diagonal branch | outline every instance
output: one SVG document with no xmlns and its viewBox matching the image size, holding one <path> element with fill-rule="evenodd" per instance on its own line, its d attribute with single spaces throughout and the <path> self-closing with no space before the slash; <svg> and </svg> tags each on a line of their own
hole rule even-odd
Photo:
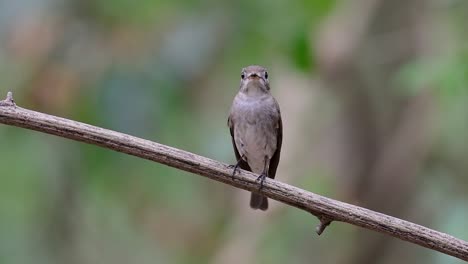
<svg viewBox="0 0 468 264">
<path fill-rule="evenodd" d="M 331 221 L 340 221 L 382 233 L 468 261 L 468 242 L 461 240 L 449 235 L 406 221 L 360 207 L 321 196 L 293 186 L 271 179 L 266 180 L 263 188 L 259 191 L 256 175 L 240 169 L 233 180 L 231 176 L 232 172 L 228 165 L 205 157 L 136 137 L 71 120 L 41 113 L 22 108 L 16 106 L 10 92 L 5 100 L 0 102 L 0 123 L 34 130 L 99 146 L 160 163 L 179 169 L 196 174 L 246 190 L 260 193 L 268 197 L 311 213 L 319 218 L 321 222 L 316 231 L 320 234 Z"/>
</svg>

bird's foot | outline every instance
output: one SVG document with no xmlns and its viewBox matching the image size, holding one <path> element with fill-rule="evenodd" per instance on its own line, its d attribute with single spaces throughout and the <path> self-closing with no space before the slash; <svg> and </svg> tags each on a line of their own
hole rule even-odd
<svg viewBox="0 0 468 264">
<path fill-rule="evenodd" d="M 236 173 L 237 172 L 239 167 L 239 163 L 238 163 L 234 165 L 230 165 L 227 167 L 233 169 L 233 171 L 231 176 L 234 181 L 234 177 Z"/>
<path fill-rule="evenodd" d="M 265 173 L 260 174 L 257 178 L 256 181 L 260 181 L 260 185 L 259 189 L 262 189 L 263 187 L 264 182 L 267 176 L 267 174 Z"/>
</svg>

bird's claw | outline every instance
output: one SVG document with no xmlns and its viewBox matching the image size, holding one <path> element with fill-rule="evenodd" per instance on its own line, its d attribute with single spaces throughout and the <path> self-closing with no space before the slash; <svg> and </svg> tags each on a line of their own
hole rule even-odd
<svg viewBox="0 0 468 264">
<path fill-rule="evenodd" d="M 260 174 L 257 178 L 256 181 L 260 181 L 260 185 L 259 189 L 261 190 L 263 187 L 264 182 L 267 176 L 266 173 L 264 173 Z"/>
<path fill-rule="evenodd" d="M 233 169 L 232 175 L 231 176 L 233 179 L 234 180 L 235 173 L 238 171 L 239 165 L 237 164 L 233 165 L 228 165 L 228 169 L 229 168 Z"/>
</svg>

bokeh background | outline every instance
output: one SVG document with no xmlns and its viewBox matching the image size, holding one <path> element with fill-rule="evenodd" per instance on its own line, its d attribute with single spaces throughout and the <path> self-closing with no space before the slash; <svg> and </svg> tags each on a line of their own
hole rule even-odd
<svg viewBox="0 0 468 264">
<path fill-rule="evenodd" d="M 281 105 L 284 125 L 283 151 L 277 179 L 314 192 L 418 223 L 468 241 L 468 141 L 466 137 L 468 129 L 468 2 L 464 0 L 400 0 L 310 1 L 262 0 L 256 1 L 106 0 L 0 0 L 0 94 L 12 90 L 17 103 L 21 106 L 138 136 L 229 163 L 235 160 L 226 121 L 231 102 L 238 89 L 241 67 L 251 64 L 265 65 L 269 70 L 273 93 Z M 0 263 L 352 263 L 430 263 L 451 264 L 463 261 L 392 238 L 346 224 L 333 223 L 320 238 L 314 233 L 318 220 L 305 212 L 273 201 L 267 213 L 249 209 L 247 192 L 161 165 L 96 147 L 40 133 L 1 125 L 0 133 Z"/>
</svg>

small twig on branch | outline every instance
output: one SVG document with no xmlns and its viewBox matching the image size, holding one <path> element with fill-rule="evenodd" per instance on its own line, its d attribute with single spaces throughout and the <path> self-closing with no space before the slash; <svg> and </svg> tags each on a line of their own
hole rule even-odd
<svg viewBox="0 0 468 264">
<path fill-rule="evenodd" d="M 246 190 L 257 192 L 270 198 L 312 213 L 320 219 L 320 223 L 316 231 L 320 235 L 331 221 L 339 221 L 379 232 L 431 249 L 456 257 L 463 260 L 468 260 L 468 242 L 443 233 L 406 221 L 363 208 L 321 196 L 293 186 L 271 179 L 265 181 L 263 188 L 259 190 L 255 174 L 242 170 L 237 173 L 234 180 L 231 176 L 232 172 L 228 165 L 202 156 L 125 134 L 74 121 L 25 109 L 15 105 L 10 93 L 5 100 L 0 102 L 0 123 L 34 130 L 99 146 L 153 161 L 196 174 Z"/>
<path fill-rule="evenodd" d="M 7 96 L 5 100 L 1 100 L 0 102 L 0 106 L 16 106 L 14 101 L 13 98 L 12 93 L 10 90 L 7 94 Z"/>
<path fill-rule="evenodd" d="M 329 226 L 331 224 L 332 220 L 325 216 L 319 216 L 320 223 L 319 224 L 316 228 L 316 233 L 319 235 L 321 235 L 328 225 Z"/>
</svg>

